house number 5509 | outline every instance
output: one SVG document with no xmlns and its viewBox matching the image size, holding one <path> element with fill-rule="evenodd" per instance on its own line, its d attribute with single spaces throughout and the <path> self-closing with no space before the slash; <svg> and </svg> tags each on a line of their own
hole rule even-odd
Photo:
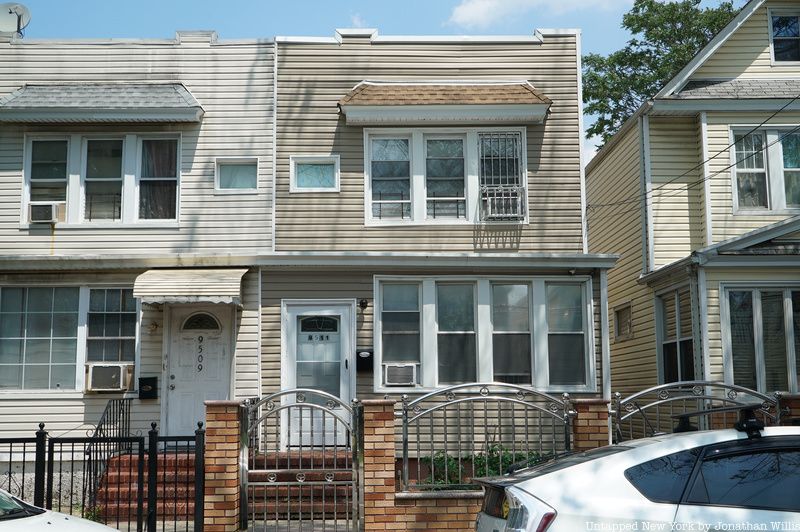
<svg viewBox="0 0 800 532">
<path fill-rule="evenodd" d="M 197 371 L 200 372 L 203 370 L 203 345 L 204 337 L 200 334 L 197 339 L 198 339 L 197 356 Z"/>
</svg>

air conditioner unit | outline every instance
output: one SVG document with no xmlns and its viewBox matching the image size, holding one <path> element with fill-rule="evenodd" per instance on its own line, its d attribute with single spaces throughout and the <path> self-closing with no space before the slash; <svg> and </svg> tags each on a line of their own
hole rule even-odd
<svg viewBox="0 0 800 532">
<path fill-rule="evenodd" d="M 87 365 L 87 391 L 123 391 L 130 390 L 133 376 L 133 364 L 127 363 L 112 364 L 99 363 Z"/>
<path fill-rule="evenodd" d="M 31 202 L 29 205 L 29 214 L 28 219 L 29 223 L 49 223 L 51 224 L 64 221 L 65 204 L 62 202 Z"/>
<path fill-rule="evenodd" d="M 417 363 L 387 363 L 382 365 L 384 366 L 384 382 L 386 386 L 416 386 L 417 382 Z"/>
</svg>

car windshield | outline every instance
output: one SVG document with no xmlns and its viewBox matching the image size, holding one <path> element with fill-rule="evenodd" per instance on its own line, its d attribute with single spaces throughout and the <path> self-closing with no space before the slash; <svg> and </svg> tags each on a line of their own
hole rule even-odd
<svg viewBox="0 0 800 532">
<path fill-rule="evenodd" d="M 0 519 L 6 516 L 13 515 L 24 512 L 25 508 L 8 494 L 4 492 L 0 491 Z"/>
</svg>

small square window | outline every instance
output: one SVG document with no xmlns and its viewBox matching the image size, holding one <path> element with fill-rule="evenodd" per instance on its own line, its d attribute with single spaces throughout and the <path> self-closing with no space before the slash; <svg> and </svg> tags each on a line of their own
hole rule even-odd
<svg viewBox="0 0 800 532">
<path fill-rule="evenodd" d="M 338 155 L 323 155 L 319 156 L 290 156 L 290 192 L 339 192 L 339 168 L 340 164 Z"/>
<path fill-rule="evenodd" d="M 254 158 L 244 158 L 242 159 L 218 159 L 216 169 L 216 186 L 217 190 L 231 192 L 251 192 L 257 190 L 258 186 L 258 161 Z"/>
<path fill-rule="evenodd" d="M 615 339 L 620 340 L 629 339 L 632 335 L 632 314 L 630 305 L 625 305 L 614 310 L 614 329 Z"/>
</svg>

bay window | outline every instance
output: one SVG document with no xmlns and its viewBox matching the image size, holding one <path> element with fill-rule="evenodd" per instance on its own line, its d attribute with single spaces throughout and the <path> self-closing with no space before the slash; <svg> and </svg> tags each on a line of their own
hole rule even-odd
<svg viewBox="0 0 800 532">
<path fill-rule="evenodd" d="M 745 287 L 724 290 L 723 333 L 726 378 L 729 382 L 766 393 L 777 391 L 797 392 L 800 373 L 797 362 L 800 341 L 800 288 L 766 287 L 755 288 Z"/>
<path fill-rule="evenodd" d="M 43 136 L 28 138 L 26 142 L 25 177 L 25 190 L 23 197 L 22 223 L 113 224 L 174 221 L 178 220 L 179 158 L 179 143 L 177 137 L 157 138 L 146 135 L 88 136 L 70 134 L 58 136 Z M 30 209 L 36 205 L 39 210 L 48 208 L 49 204 L 55 204 L 55 219 L 28 216 Z"/>
<path fill-rule="evenodd" d="M 462 128 L 365 129 L 365 217 L 368 225 L 407 223 L 413 224 L 436 223 L 449 224 L 472 223 L 524 223 L 527 216 L 526 203 L 527 190 L 524 128 L 480 129 Z"/>
<path fill-rule="evenodd" d="M 734 148 L 733 188 L 736 210 L 745 212 L 800 211 L 800 133 L 794 133 L 784 129 L 769 129 L 750 132 L 733 130 Z"/>
<path fill-rule="evenodd" d="M 438 277 L 379 277 L 375 279 L 376 307 L 374 328 L 376 352 L 375 389 L 392 389 L 401 386 L 411 391 L 472 382 L 505 382 L 555 391 L 593 391 L 595 375 L 591 301 L 591 280 L 587 278 L 530 278 L 503 277 L 495 278 L 446 276 Z M 415 366 L 416 384 L 411 385 L 410 376 L 397 370 L 410 364 Z"/>
</svg>

